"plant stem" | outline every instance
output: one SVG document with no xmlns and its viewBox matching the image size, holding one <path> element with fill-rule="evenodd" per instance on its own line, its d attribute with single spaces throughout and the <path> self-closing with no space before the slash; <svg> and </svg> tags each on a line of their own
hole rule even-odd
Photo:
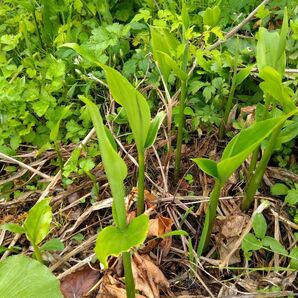
<svg viewBox="0 0 298 298">
<path fill-rule="evenodd" d="M 127 298 L 134 298 L 135 296 L 135 285 L 132 271 L 131 260 L 131 256 L 129 252 L 124 252 L 123 254 L 122 252 L 123 263 L 125 275 L 126 293 Z"/>
<path fill-rule="evenodd" d="M 234 95 L 235 94 L 236 86 L 236 82 L 235 77 L 236 79 L 235 73 L 232 80 L 232 84 L 228 99 L 226 105 L 226 107 L 223 120 L 222 120 L 219 131 L 219 139 L 223 139 L 225 131 L 226 126 L 228 121 L 229 115 L 232 108 Z"/>
<path fill-rule="evenodd" d="M 217 179 L 216 181 L 212 191 L 210 195 L 210 200 L 208 204 L 208 207 L 204 223 L 204 226 L 201 235 L 198 247 L 198 256 L 201 256 L 203 252 L 207 246 L 208 245 L 215 221 L 216 217 L 216 213 L 219 200 L 220 193 L 222 186 L 223 185 Z"/>
<path fill-rule="evenodd" d="M 175 161 L 174 178 L 174 182 L 177 182 L 179 178 L 180 169 L 181 165 L 181 153 L 183 137 L 183 133 L 185 120 L 185 116 L 184 112 L 186 99 L 187 87 L 187 81 L 188 80 L 184 81 L 181 80 L 181 93 L 180 98 L 179 115 L 178 130 L 177 137 L 176 152 Z M 188 59 L 188 51 L 189 47 L 188 42 L 185 46 L 183 59 L 182 66 L 182 71 L 186 71 Z"/>
<path fill-rule="evenodd" d="M 40 262 L 41 263 L 43 263 L 40 251 L 37 245 L 33 244 L 34 253 L 36 260 Z"/>
<path fill-rule="evenodd" d="M 261 182 L 268 163 L 271 157 L 275 147 L 277 139 L 280 133 L 283 126 L 283 124 L 279 125 L 272 134 L 269 140 L 268 144 L 260 161 L 255 171 L 250 180 L 249 180 L 246 188 L 244 197 L 242 202 L 241 207 L 243 210 L 247 210 L 250 206 L 254 199 L 255 194 Z"/>
<path fill-rule="evenodd" d="M 254 171 L 255 171 L 257 162 L 258 161 L 259 145 L 254 151 L 252 155 L 251 161 L 248 170 L 247 177 L 247 181 L 250 181 Z M 268 111 L 271 100 L 271 97 L 266 94 L 265 95 L 265 100 L 263 116 L 262 115 L 262 120 L 266 120 L 268 117 Z"/>
<path fill-rule="evenodd" d="M 138 172 L 138 191 L 137 210 L 137 214 L 138 216 L 142 214 L 144 211 L 144 151 L 138 154 L 138 165 L 139 163 Z"/>
<path fill-rule="evenodd" d="M 122 182 L 120 186 L 119 184 L 117 188 L 118 189 L 118 193 L 117 197 L 114 197 L 113 208 L 114 206 L 113 218 L 117 225 L 120 229 L 124 229 L 127 227 L 126 212 L 124 196 L 124 188 Z M 128 298 L 135 298 L 135 286 L 132 272 L 131 257 L 130 253 L 128 252 L 124 252 L 123 254 L 122 252 L 124 270 L 125 280 L 126 290 L 126 294 Z"/>
<path fill-rule="evenodd" d="M 239 53 L 239 40 L 237 37 L 237 49 L 234 61 L 233 68 L 233 74 L 231 88 L 228 99 L 226 105 L 224 116 L 224 117 L 221 123 L 219 131 L 219 139 L 223 139 L 230 112 L 232 108 L 234 96 L 237 85 L 237 80 L 236 82 L 237 76 L 237 69 Z"/>
<path fill-rule="evenodd" d="M 179 118 L 178 127 L 177 138 L 176 151 L 175 160 L 174 181 L 177 182 L 179 178 L 180 169 L 181 165 L 181 154 L 182 148 L 183 134 L 185 119 L 184 111 L 185 107 L 186 87 L 186 83 L 184 80 L 181 85 L 181 94 L 179 112 Z"/>
<path fill-rule="evenodd" d="M 59 167 L 62 174 L 63 168 L 63 160 L 60 148 L 59 149 L 59 145 L 57 141 L 54 141 L 54 147 L 57 154 Z"/>
</svg>

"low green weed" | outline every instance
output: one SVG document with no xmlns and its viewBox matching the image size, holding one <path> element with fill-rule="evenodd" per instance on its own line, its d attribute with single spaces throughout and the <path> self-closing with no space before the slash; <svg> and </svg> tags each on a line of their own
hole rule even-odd
<svg viewBox="0 0 298 298">
<path fill-rule="evenodd" d="M 33 247 L 34 251 L 34 256 L 38 261 L 42 263 L 42 253 L 46 251 L 59 250 L 63 250 L 64 246 L 62 242 L 58 239 L 52 239 L 46 242 L 42 245 L 39 244 L 47 237 L 50 232 L 50 227 L 52 220 L 52 210 L 49 204 L 50 199 L 43 199 L 35 205 L 30 209 L 27 217 L 23 225 L 13 223 L 9 223 L 0 225 L 0 229 L 9 231 L 13 233 L 20 234 L 25 234 L 27 239 L 29 240 Z"/>
<path fill-rule="evenodd" d="M 267 235 L 267 223 L 265 218 L 262 213 L 256 213 L 253 218 L 253 222 L 252 224 L 254 233 L 248 233 L 244 238 L 241 247 L 247 260 L 250 260 L 253 252 L 262 249 L 290 258 L 290 268 L 294 270 L 298 270 L 298 247 L 294 247 L 289 253 L 285 248 L 279 241 L 272 237 Z"/>
</svg>

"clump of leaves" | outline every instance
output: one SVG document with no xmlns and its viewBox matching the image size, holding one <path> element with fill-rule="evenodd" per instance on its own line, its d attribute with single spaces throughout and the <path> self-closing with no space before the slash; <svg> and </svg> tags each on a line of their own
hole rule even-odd
<svg viewBox="0 0 298 298">
<path fill-rule="evenodd" d="M 42 262 L 42 253 L 45 251 L 62 250 L 64 249 L 64 245 L 59 239 L 53 238 L 41 245 L 40 244 L 48 235 L 50 231 L 50 227 L 52 220 L 52 210 L 49 204 L 50 200 L 51 199 L 47 198 L 42 200 L 32 207 L 29 211 L 28 216 L 25 221 L 23 225 L 13 223 L 9 223 L 0 225 L 0 229 L 6 230 L 14 233 L 21 234 L 25 234 L 27 239 L 29 240 L 33 247 L 34 251 L 34 256 L 38 261 Z"/>
</svg>

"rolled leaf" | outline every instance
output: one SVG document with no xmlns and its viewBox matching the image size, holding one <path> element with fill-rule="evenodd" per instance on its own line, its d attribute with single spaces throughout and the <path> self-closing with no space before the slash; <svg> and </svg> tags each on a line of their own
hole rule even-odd
<svg viewBox="0 0 298 298">
<path fill-rule="evenodd" d="M 30 210 L 27 218 L 24 223 L 24 227 L 26 234 L 27 238 L 35 245 L 39 244 L 48 234 L 49 232 L 52 219 L 52 210 L 49 204 L 50 200 L 49 198 L 45 198 L 33 206 Z"/>
<path fill-rule="evenodd" d="M 152 119 L 150 123 L 150 127 L 148 132 L 147 137 L 145 144 L 145 148 L 148 148 L 152 146 L 155 141 L 159 129 L 166 115 L 166 114 L 163 110 L 156 115 L 154 119 Z"/>
</svg>

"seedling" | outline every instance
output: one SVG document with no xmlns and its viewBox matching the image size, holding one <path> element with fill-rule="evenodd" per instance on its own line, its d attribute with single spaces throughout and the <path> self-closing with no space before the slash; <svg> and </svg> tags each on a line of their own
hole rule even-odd
<svg viewBox="0 0 298 298">
<path fill-rule="evenodd" d="M 63 45 L 73 49 L 91 62 L 101 67 L 105 72 L 109 88 L 113 96 L 114 100 L 124 108 L 132 131 L 138 152 L 138 161 L 139 165 L 138 174 L 138 191 L 137 212 L 138 216 L 144 212 L 144 173 L 145 151 L 148 148 L 152 146 L 157 136 L 158 131 L 166 114 L 162 111 L 157 114 L 154 119 L 151 119 L 151 115 L 149 106 L 144 96 L 131 85 L 124 76 L 123 76 L 117 71 L 112 68 L 102 64 L 99 62 L 85 50 L 76 44 L 69 43 Z"/>
<path fill-rule="evenodd" d="M 115 226 L 110 226 L 105 228 L 99 232 L 96 242 L 95 251 L 98 258 L 105 268 L 108 268 L 107 258 L 112 255 L 115 256 L 122 254 L 125 274 L 126 292 L 128 298 L 135 298 L 135 290 L 134 281 L 132 273 L 130 249 L 142 244 L 146 238 L 149 226 L 149 219 L 147 215 L 143 214 L 135 218 L 128 224 L 126 218 L 126 210 L 124 196 L 124 180 L 127 175 L 127 168 L 123 160 L 116 151 L 115 143 L 110 133 L 104 125 L 97 106 L 84 96 L 79 97 L 86 105 L 89 112 L 95 128 L 98 140 L 103 164 L 111 190 L 113 197 L 113 205 L 112 209 Z"/>
<path fill-rule="evenodd" d="M 290 258 L 290 268 L 294 270 L 298 270 L 298 248 L 296 247 L 292 249 L 289 253 L 279 241 L 272 237 L 267 235 L 267 223 L 265 218 L 262 213 L 256 213 L 253 218 L 253 222 L 252 224 L 254 233 L 248 233 L 244 238 L 242 244 L 242 249 L 246 258 L 246 259 L 250 259 L 253 251 L 264 249 L 268 251 L 276 253 Z"/>
<path fill-rule="evenodd" d="M 159 29 L 151 28 L 151 42 L 153 50 L 153 55 L 158 64 L 165 84 L 165 88 L 168 89 L 167 83 L 171 70 L 175 73 L 180 80 L 180 84 L 181 90 L 179 104 L 179 117 L 177 137 L 175 161 L 174 180 L 177 181 L 179 177 L 181 160 L 181 152 L 183 137 L 183 132 L 185 124 L 185 117 L 184 112 L 186 101 L 188 76 L 187 69 L 189 50 L 189 45 L 186 37 L 186 33 L 190 26 L 190 22 L 187 8 L 185 2 L 182 0 L 182 9 L 181 14 L 183 26 L 182 27 L 182 36 L 183 36 L 181 45 L 183 46 L 184 50 L 183 56 L 180 62 L 177 63 L 173 58 L 173 53 L 175 53 L 177 48 L 180 44 L 178 40 L 168 31 L 165 29 Z M 169 105 L 171 110 L 171 102 Z M 171 115 L 171 111 L 167 112 Z M 171 122 L 171 119 L 167 120 Z"/>
<path fill-rule="evenodd" d="M 198 255 L 201 255 L 208 244 L 215 221 L 217 208 L 221 189 L 232 174 L 243 162 L 251 152 L 257 148 L 263 140 L 269 136 L 282 126 L 284 121 L 298 111 L 294 111 L 284 116 L 270 119 L 255 123 L 255 124 L 248 128 L 243 130 L 231 140 L 224 150 L 222 157 L 219 163 L 216 163 L 215 161 L 203 158 L 196 158 L 192 160 L 206 173 L 215 178 L 215 184 L 212 192 L 211 193 L 203 229 L 198 248 Z"/>
<path fill-rule="evenodd" d="M 14 223 L 9 223 L 0 225 L 0 229 L 6 230 L 14 233 L 21 234 L 25 234 L 27 239 L 29 240 L 33 247 L 34 251 L 34 255 L 37 260 L 42 263 L 42 252 L 46 251 L 59 250 L 63 250 L 64 246 L 62 242 L 58 239 L 52 239 L 40 246 L 40 243 L 46 238 L 50 231 L 50 227 L 52 220 L 52 210 L 49 204 L 50 199 L 48 198 L 42 200 L 32 207 L 29 212 L 28 216 L 23 225 L 19 225 Z"/>
</svg>

